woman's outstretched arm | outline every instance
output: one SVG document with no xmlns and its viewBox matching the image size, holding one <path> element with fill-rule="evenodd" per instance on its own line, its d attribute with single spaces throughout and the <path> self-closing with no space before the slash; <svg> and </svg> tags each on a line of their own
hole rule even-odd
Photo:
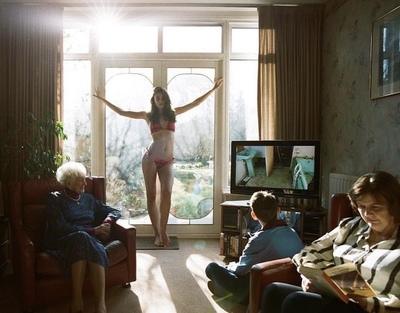
<svg viewBox="0 0 400 313">
<path fill-rule="evenodd" d="M 95 88 L 95 92 L 93 96 L 98 99 L 105 103 L 108 107 L 118 114 L 122 116 L 123 116 L 136 119 L 145 119 L 147 122 L 147 115 L 145 111 L 126 111 L 106 100 L 100 93 L 98 88 Z"/>
<path fill-rule="evenodd" d="M 192 102 L 180 107 L 175 108 L 176 115 L 178 115 L 188 111 L 193 108 L 197 106 L 203 102 L 216 90 L 221 87 L 221 86 L 223 82 L 223 78 L 220 78 L 215 81 L 213 88 L 201 96 L 196 99 Z"/>
</svg>

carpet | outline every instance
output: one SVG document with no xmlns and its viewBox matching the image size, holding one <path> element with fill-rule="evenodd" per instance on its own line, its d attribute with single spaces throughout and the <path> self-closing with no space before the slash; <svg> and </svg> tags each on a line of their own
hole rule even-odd
<svg viewBox="0 0 400 313">
<path fill-rule="evenodd" d="M 235 303 L 223 298 L 216 299 L 207 288 L 207 278 L 204 270 L 210 262 L 225 263 L 225 257 L 219 255 L 219 238 L 208 239 L 179 237 L 179 250 L 160 251 L 156 250 L 137 251 L 137 280 L 131 283 L 131 288 L 123 288 L 119 286 L 111 287 L 106 289 L 106 304 L 108 313 L 158 313 L 162 312 L 187 313 L 246 313 L 247 306 Z M 0 277 L 0 313 L 22 313 L 22 307 L 14 275 Z M 62 302 L 38 309 L 34 313 L 57 313 L 69 311 L 70 300 Z M 84 296 L 84 313 L 95 312 L 93 295 L 89 293 Z"/>
<path fill-rule="evenodd" d="M 154 244 L 154 236 L 148 237 L 150 236 L 138 236 L 136 239 L 136 246 L 137 250 L 179 250 L 179 242 L 177 237 L 175 236 L 171 236 L 170 238 L 171 242 L 170 246 L 166 247 L 159 247 L 155 245 Z"/>
</svg>

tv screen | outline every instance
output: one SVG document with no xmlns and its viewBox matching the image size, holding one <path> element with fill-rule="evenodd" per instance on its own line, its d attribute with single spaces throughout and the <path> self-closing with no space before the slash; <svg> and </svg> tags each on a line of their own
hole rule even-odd
<svg viewBox="0 0 400 313">
<path fill-rule="evenodd" d="M 278 197 L 312 199 L 319 199 L 320 191 L 320 141 L 314 140 L 294 141 L 273 140 L 269 141 L 232 141 L 231 146 L 231 175 L 230 190 L 232 194 L 242 194 L 251 195 L 256 191 L 264 190 L 272 192 Z"/>
</svg>

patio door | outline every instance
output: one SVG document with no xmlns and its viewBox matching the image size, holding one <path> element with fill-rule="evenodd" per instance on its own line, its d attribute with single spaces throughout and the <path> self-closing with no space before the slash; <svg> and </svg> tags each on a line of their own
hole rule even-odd
<svg viewBox="0 0 400 313">
<path fill-rule="evenodd" d="M 213 208 L 220 203 L 215 191 L 214 180 L 214 165 L 215 143 L 214 139 L 215 117 L 215 93 L 198 107 L 177 117 L 175 140 L 174 184 L 168 229 L 170 234 L 203 234 L 219 232 L 219 218 L 215 218 Z M 190 102 L 212 88 L 215 77 L 219 77 L 219 63 L 211 61 L 192 61 L 188 62 L 176 61 L 103 61 L 99 63 L 99 85 L 108 100 L 125 110 L 138 111 L 149 111 L 151 106 L 150 101 L 155 86 L 161 86 L 168 90 L 174 108 Z M 93 132 L 98 134 L 96 147 L 104 147 L 104 151 L 97 151 L 99 171 L 105 173 L 107 184 L 107 203 L 121 209 L 125 218 L 136 227 L 141 234 L 152 234 L 152 229 L 146 206 L 146 194 L 141 165 L 141 158 L 146 148 L 152 140 L 148 126 L 144 120 L 136 120 L 121 116 L 102 106 L 96 108 L 98 117 L 104 119 L 103 128 Z"/>
</svg>

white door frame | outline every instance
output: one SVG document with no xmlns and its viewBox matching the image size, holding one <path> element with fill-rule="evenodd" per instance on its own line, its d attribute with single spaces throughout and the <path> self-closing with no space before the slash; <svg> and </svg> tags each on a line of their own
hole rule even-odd
<svg viewBox="0 0 400 313">
<path fill-rule="evenodd" d="M 214 130 L 215 134 L 214 151 L 214 196 L 213 225 L 207 225 L 194 224 L 186 225 L 168 225 L 168 233 L 171 235 L 177 235 L 181 237 L 213 237 L 220 233 L 220 204 L 222 201 L 223 175 L 226 175 L 226 167 L 221 166 L 226 162 L 223 157 L 226 153 L 224 146 L 223 138 L 226 137 L 225 124 L 227 119 L 226 114 L 226 107 L 223 102 L 224 88 L 220 88 L 215 95 L 215 121 Z M 155 73 L 154 78 L 154 85 L 166 87 L 167 81 L 167 68 L 214 68 L 216 78 L 222 77 L 222 61 L 216 60 L 126 60 L 102 60 L 93 65 L 92 69 L 96 83 L 103 95 L 105 92 L 105 69 L 114 67 L 133 68 L 153 68 Z M 106 144 L 105 116 L 105 106 L 99 106 L 94 100 L 92 103 L 92 147 L 91 151 L 92 155 L 92 175 L 105 176 L 105 148 Z M 153 234 L 152 225 L 135 225 L 139 234 Z"/>
</svg>

